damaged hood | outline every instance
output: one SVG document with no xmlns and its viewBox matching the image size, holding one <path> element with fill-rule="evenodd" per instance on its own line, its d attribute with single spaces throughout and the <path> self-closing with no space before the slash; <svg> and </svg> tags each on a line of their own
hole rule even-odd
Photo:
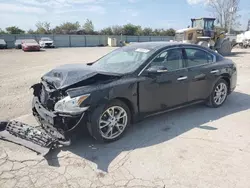
<svg viewBox="0 0 250 188">
<path fill-rule="evenodd" d="M 67 65 L 60 66 L 50 71 L 44 75 L 41 79 L 46 82 L 53 86 L 56 89 L 62 89 L 72 85 L 88 79 L 93 77 L 97 75 L 118 76 L 117 74 L 104 72 L 99 71 L 85 64 L 65 64 Z"/>
</svg>

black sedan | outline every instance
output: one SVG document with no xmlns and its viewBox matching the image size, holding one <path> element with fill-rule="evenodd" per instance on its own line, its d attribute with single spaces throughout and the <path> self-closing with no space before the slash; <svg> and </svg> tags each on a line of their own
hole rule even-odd
<svg viewBox="0 0 250 188">
<path fill-rule="evenodd" d="M 226 101 L 227 97 L 236 87 L 237 75 L 236 65 L 230 60 L 225 58 L 213 51 L 204 47 L 189 44 L 162 42 L 151 42 L 147 43 L 137 43 L 117 49 L 94 62 L 87 64 L 65 65 L 52 70 L 44 75 L 39 83 L 32 86 L 34 90 L 33 109 L 33 113 L 40 123 L 53 127 L 68 136 L 70 132 L 77 127 L 87 126 L 89 132 L 95 139 L 103 141 L 112 141 L 121 137 L 130 124 L 149 116 L 175 109 L 196 103 L 204 103 L 211 107 L 218 108 Z"/>
</svg>

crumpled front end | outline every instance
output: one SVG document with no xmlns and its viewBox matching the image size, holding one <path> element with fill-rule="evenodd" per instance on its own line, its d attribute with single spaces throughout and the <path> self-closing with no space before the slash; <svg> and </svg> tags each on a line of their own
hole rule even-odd
<svg viewBox="0 0 250 188">
<path fill-rule="evenodd" d="M 58 134 L 54 135 L 63 140 L 67 139 L 78 125 L 83 124 L 84 124 L 85 118 L 85 114 L 84 112 L 80 113 L 61 113 L 54 110 L 56 103 L 61 100 L 67 96 L 67 94 L 62 91 L 54 90 L 47 90 L 45 86 L 41 83 L 40 83 L 33 86 L 34 92 L 34 96 L 32 104 L 32 107 L 33 115 L 45 130 L 50 129 L 48 130 L 52 129 L 62 134 Z"/>
</svg>

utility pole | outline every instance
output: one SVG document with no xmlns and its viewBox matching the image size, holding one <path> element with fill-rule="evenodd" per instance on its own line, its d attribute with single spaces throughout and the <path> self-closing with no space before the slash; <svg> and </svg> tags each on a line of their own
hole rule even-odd
<svg viewBox="0 0 250 188">
<path fill-rule="evenodd" d="M 250 19 L 248 20 L 247 31 L 250 31 Z"/>
<path fill-rule="evenodd" d="M 229 10 L 230 15 L 228 29 L 228 34 L 232 33 L 231 32 L 232 23 L 233 15 L 236 11 L 236 7 L 231 7 Z"/>
<path fill-rule="evenodd" d="M 237 8 L 235 6 L 235 1 L 237 0 L 233 0 L 232 3 L 232 5 L 229 10 L 230 15 L 228 27 L 228 34 L 232 33 L 231 32 L 232 22 L 234 13 L 238 10 L 236 10 Z"/>
</svg>

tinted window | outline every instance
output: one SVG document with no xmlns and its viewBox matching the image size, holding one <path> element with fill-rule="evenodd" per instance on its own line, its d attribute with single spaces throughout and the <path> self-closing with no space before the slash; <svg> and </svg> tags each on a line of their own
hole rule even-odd
<svg viewBox="0 0 250 188">
<path fill-rule="evenodd" d="M 189 48 L 191 49 L 185 49 L 185 50 L 187 57 L 187 66 L 189 67 L 201 65 L 211 62 L 213 62 L 213 56 L 210 54 L 202 50 L 197 49 L 193 49 Z"/>
<path fill-rule="evenodd" d="M 180 69 L 184 67 L 183 64 L 183 57 L 182 50 L 180 49 L 171 49 L 173 50 L 169 50 L 162 52 L 158 55 L 156 57 L 152 62 L 150 65 L 151 66 L 164 66 L 168 71 L 172 71 Z"/>
</svg>

